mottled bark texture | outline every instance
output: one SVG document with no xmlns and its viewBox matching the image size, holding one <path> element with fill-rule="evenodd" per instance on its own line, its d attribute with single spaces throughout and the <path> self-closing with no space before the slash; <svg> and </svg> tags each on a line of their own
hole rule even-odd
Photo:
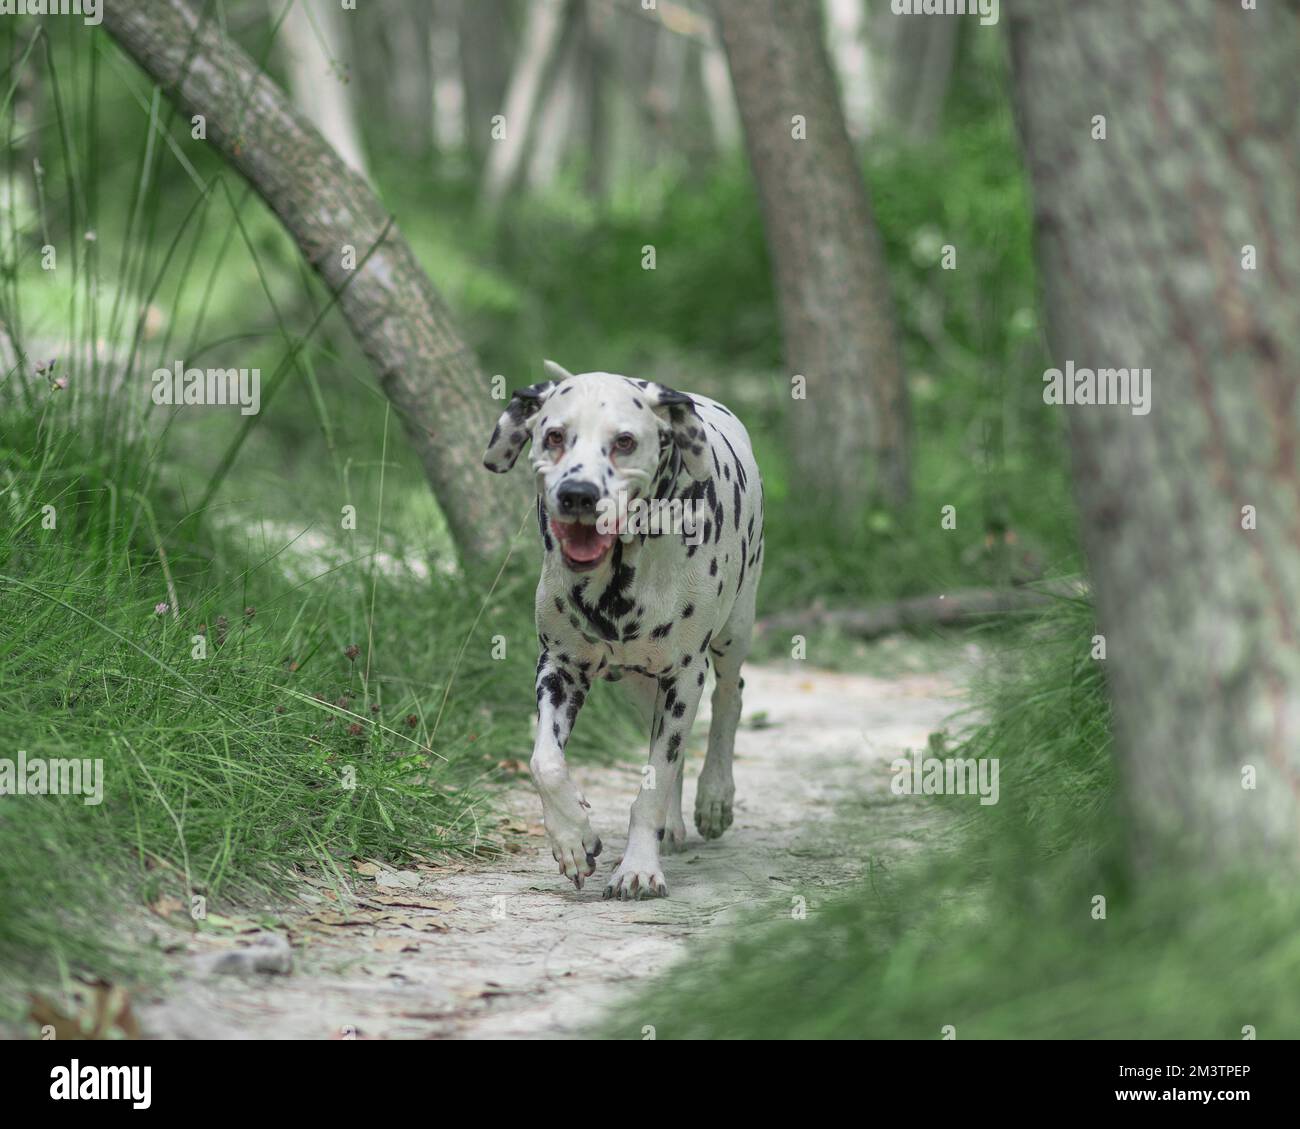
<svg viewBox="0 0 1300 1129">
<path fill-rule="evenodd" d="M 906 388 L 881 244 L 864 182 L 845 129 L 832 70 L 824 47 L 819 5 L 803 0 L 714 0 L 759 193 L 774 271 L 787 364 L 807 380 L 807 399 L 791 403 L 795 487 L 813 505 L 825 502 L 836 519 L 848 525 L 862 521 L 864 501 L 875 498 L 895 508 L 904 505 L 909 494 Z M 794 138 L 796 115 L 806 123 L 806 139 Z"/>
<path fill-rule="evenodd" d="M 1295 867 L 1300 854 L 1300 473 L 1297 463 L 1300 366 L 1300 22 L 1295 5 L 1271 3 L 1251 12 L 1228 0 L 1135 4 L 1128 0 L 1023 0 L 1007 5 L 1017 106 L 1036 203 L 1036 227 L 1056 364 L 1152 369 L 1151 412 L 1089 406 L 1042 408 L 1068 413 L 1077 495 L 1103 635 L 1118 754 L 1139 862 L 1176 858 L 1195 867 Z M 1105 115 L 1106 141 L 1093 140 L 1093 115 Z M 1258 270 L 1243 269 L 1243 247 L 1258 250 Z M 1257 529 L 1242 528 L 1247 505 L 1257 514 Z"/>
<path fill-rule="evenodd" d="M 454 328 L 447 309 L 396 226 L 390 227 L 381 246 L 370 254 L 390 218 L 365 181 L 347 166 L 239 45 L 225 38 L 215 20 L 205 22 L 184 0 L 117 0 L 103 7 L 104 25 L 117 42 L 187 113 L 204 115 L 208 139 L 250 183 L 283 223 L 303 254 L 332 292 L 340 292 L 339 310 L 377 374 L 421 460 L 464 561 L 479 564 L 497 555 L 517 528 L 528 502 L 523 477 L 487 475 L 479 458 L 501 407 L 491 397 L 490 381 Z M 352 272 L 343 266 L 345 245 L 354 246 L 361 268 Z"/>
</svg>

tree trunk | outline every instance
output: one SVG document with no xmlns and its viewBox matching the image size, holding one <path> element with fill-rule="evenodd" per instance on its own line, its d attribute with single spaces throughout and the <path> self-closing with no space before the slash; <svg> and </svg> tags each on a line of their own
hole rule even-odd
<svg viewBox="0 0 1300 1129">
<path fill-rule="evenodd" d="M 839 82 L 847 129 L 851 139 L 859 143 L 868 135 L 872 110 L 872 86 L 871 61 L 865 34 L 865 0 L 826 0 L 827 38 Z"/>
<path fill-rule="evenodd" d="M 1300 214 L 1295 204 L 1300 168 L 1300 17 L 1293 6 L 1271 4 L 1254 11 L 1214 0 L 1134 5 L 1128 0 L 1020 0 L 1009 22 L 1016 101 L 1035 195 L 1040 262 L 1046 282 L 1051 344 L 1057 366 L 1150 368 L 1148 415 L 1117 407 L 1048 407 L 1068 412 L 1077 496 L 1106 650 L 1117 749 L 1139 864 L 1174 859 L 1193 867 L 1294 869 L 1300 856 L 1300 479 L 1296 442 L 1300 429 Z M 1092 139 L 1097 114 L 1105 116 L 1106 140 Z M 1258 269 L 1250 269 L 1246 246 L 1258 248 Z"/>
<path fill-rule="evenodd" d="M 571 29 L 574 0 L 533 0 L 527 10 L 528 15 L 501 115 L 504 120 L 504 136 L 494 137 L 488 152 L 484 173 L 481 200 L 486 213 L 494 213 L 521 182 L 542 111 L 548 100 L 564 55 L 566 32 Z"/>
<path fill-rule="evenodd" d="M 872 130 L 898 133 L 918 143 L 933 138 L 941 124 L 943 109 L 955 64 L 960 33 L 969 17 L 952 16 L 932 18 L 894 15 L 887 4 L 875 10 L 868 31 L 871 47 L 874 93 L 872 109 Z"/>
<path fill-rule="evenodd" d="M 461 54 L 462 0 L 436 0 L 431 15 L 429 54 L 431 59 L 433 111 L 432 126 L 434 144 L 441 162 L 460 153 L 466 142 L 466 92 Z"/>
<path fill-rule="evenodd" d="M 516 36 L 510 20 L 510 4 L 505 0 L 461 0 L 459 33 L 460 63 L 465 93 L 466 139 L 476 167 L 481 167 L 492 150 L 491 119 L 501 111 L 510 77 L 510 61 L 513 57 Z"/>
<path fill-rule="evenodd" d="M 279 29 L 277 45 L 285 59 L 289 89 L 294 105 L 313 125 L 349 166 L 364 177 L 368 175 L 364 152 L 349 93 L 349 74 L 342 9 L 335 5 L 325 4 L 309 10 L 306 0 L 296 0 L 285 15 Z M 271 0 L 269 7 L 274 19 L 283 8 L 282 0 Z"/>
<path fill-rule="evenodd" d="M 875 498 L 896 509 L 907 502 L 909 489 L 906 388 L 881 246 L 866 188 L 846 132 L 823 39 L 819 7 L 804 0 L 717 0 L 716 6 L 761 201 L 774 270 L 787 360 L 792 373 L 805 377 L 807 398 L 791 405 L 796 478 L 792 486 L 812 502 L 826 502 L 831 517 L 847 525 L 861 522 L 864 500 Z M 795 138 L 795 116 L 806 122 L 806 139 Z"/>
<path fill-rule="evenodd" d="M 216 23 L 203 23 L 184 0 L 120 0 L 103 8 L 104 26 L 129 55 L 188 113 L 203 114 L 209 141 L 245 176 L 281 221 L 329 289 L 339 295 L 339 310 L 376 372 L 422 462 L 462 556 L 472 564 L 497 555 L 517 528 L 527 503 L 522 477 L 485 475 L 480 464 L 481 451 L 500 411 L 486 376 L 457 333 L 445 305 L 371 189 L 338 156 L 240 47 L 224 38 Z M 357 270 L 343 267 L 344 245 L 356 247 Z M 387 226 L 383 244 L 369 253 Z"/>
<path fill-rule="evenodd" d="M 699 51 L 699 63 L 709 119 L 715 146 L 723 155 L 730 155 L 738 148 L 741 130 L 734 92 L 728 72 L 726 57 L 719 46 L 709 45 Z"/>
<path fill-rule="evenodd" d="M 407 0 L 388 0 L 381 11 L 387 46 L 387 57 L 393 62 L 390 77 L 390 101 L 393 111 L 393 136 L 407 157 L 422 164 L 431 155 L 433 139 L 432 116 L 434 109 L 433 80 L 431 54 L 431 31 L 434 15 L 432 2 L 412 4 Z"/>
</svg>

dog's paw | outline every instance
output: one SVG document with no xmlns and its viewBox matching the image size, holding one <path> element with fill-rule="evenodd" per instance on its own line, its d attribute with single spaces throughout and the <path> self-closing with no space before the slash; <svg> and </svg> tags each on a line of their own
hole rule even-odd
<svg viewBox="0 0 1300 1129">
<path fill-rule="evenodd" d="M 554 859 L 558 863 L 560 874 L 574 883 L 576 889 L 581 890 L 585 879 L 595 873 L 596 859 L 602 849 L 601 839 L 594 834 L 586 821 L 570 824 L 566 821 L 547 819 L 545 824 Z"/>
<path fill-rule="evenodd" d="M 721 836 L 733 823 L 733 807 L 731 799 L 711 799 L 707 797 L 698 797 L 695 808 L 695 822 L 698 833 L 705 839 L 715 839 Z"/>
<path fill-rule="evenodd" d="M 646 859 L 642 864 L 631 858 L 625 857 L 614 871 L 603 892 L 603 899 L 638 900 L 644 898 L 669 896 L 667 885 L 657 860 Z"/>
</svg>

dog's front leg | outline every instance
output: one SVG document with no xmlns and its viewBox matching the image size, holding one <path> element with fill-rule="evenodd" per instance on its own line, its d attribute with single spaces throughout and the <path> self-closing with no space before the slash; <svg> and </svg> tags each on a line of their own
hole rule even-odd
<svg viewBox="0 0 1300 1129">
<path fill-rule="evenodd" d="M 677 665 L 671 674 L 659 677 L 652 727 L 649 764 L 637 797 L 632 806 L 626 851 L 604 890 L 604 898 L 637 899 L 648 896 L 667 896 L 668 890 L 660 864 L 660 843 L 664 836 L 671 803 L 682 766 L 684 743 L 692 728 L 701 696 L 701 689 L 695 670 Z M 701 663 L 701 656 L 691 656 Z"/>
<path fill-rule="evenodd" d="M 553 854 L 563 875 L 581 889 L 584 878 L 593 875 L 602 844 L 592 830 L 586 812 L 587 804 L 570 778 L 564 756 L 564 748 L 590 685 L 585 673 L 559 661 L 546 648 L 539 657 L 537 676 L 538 726 L 530 767 L 533 779 L 542 801 L 544 822 Z"/>
</svg>

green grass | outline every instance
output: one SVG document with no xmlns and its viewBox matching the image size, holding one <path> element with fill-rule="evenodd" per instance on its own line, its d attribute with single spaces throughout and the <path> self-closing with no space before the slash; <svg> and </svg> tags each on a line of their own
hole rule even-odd
<svg viewBox="0 0 1300 1129">
<path fill-rule="evenodd" d="M 5 758 L 102 758 L 105 776 L 103 803 L 89 807 L 76 797 L 11 796 L 0 799 L 0 953 L 7 993 L 54 969 L 77 965 L 105 973 L 139 968 L 150 956 L 115 944 L 105 918 L 158 896 L 206 895 L 213 911 L 291 887 L 286 870 L 303 866 L 329 874 L 351 857 L 405 859 L 491 850 L 497 824 L 487 787 L 527 761 L 535 641 L 527 592 L 444 574 L 446 543 L 420 549 L 422 483 L 395 465 L 382 510 L 383 458 L 349 495 L 363 517 L 358 532 L 317 537 L 309 550 L 295 534 L 267 535 L 263 522 L 276 505 L 232 501 L 202 522 L 155 489 L 152 505 L 141 487 L 174 476 L 150 457 L 142 440 L 84 448 L 57 407 L 32 417 L 16 411 L 0 415 L 0 443 L 7 451 L 0 494 L 0 716 L 4 717 Z M 630 733 L 618 702 L 596 695 L 574 734 L 573 755 L 611 755 Z M 301 513 L 324 509 L 305 487 L 296 498 Z M 55 527 L 42 528 L 46 504 L 54 507 Z"/>
<path fill-rule="evenodd" d="M 814 897 L 808 919 L 774 924 L 756 919 L 733 944 L 700 952 L 608 1022 L 605 1034 L 639 1039 L 642 1024 L 654 1023 L 658 1038 L 942 1038 L 948 1026 L 961 1038 L 1240 1038 L 1249 1026 L 1262 1038 L 1295 1038 L 1300 1032 L 1294 1005 L 1300 953 L 1294 926 L 1300 895 L 1263 875 L 1129 874 L 1117 811 L 1102 664 L 1088 657 L 1093 617 L 1086 601 L 1063 601 L 1028 630 L 976 696 L 982 714 L 953 755 L 1000 758 L 1000 803 L 983 808 L 960 796 L 932 800 L 949 821 L 946 847 L 872 872 L 870 880 L 824 904 Z M 1096 916 L 1096 897 L 1105 897 L 1105 918 Z M 851 803 L 843 818 L 858 817 Z"/>
</svg>

